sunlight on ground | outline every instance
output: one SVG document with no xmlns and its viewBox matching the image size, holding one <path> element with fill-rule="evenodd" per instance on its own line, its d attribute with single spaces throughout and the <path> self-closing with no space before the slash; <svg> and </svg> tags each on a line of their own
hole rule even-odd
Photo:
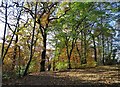
<svg viewBox="0 0 120 87">
<path fill-rule="evenodd" d="M 68 76 L 72 78 L 76 78 L 85 82 L 99 83 L 97 82 L 102 83 L 110 84 L 115 83 L 120 83 L 120 81 L 118 81 L 118 71 L 110 70 L 112 69 L 116 69 L 116 67 L 112 67 L 104 66 L 105 67 L 100 67 L 105 69 L 107 70 L 101 70 L 97 71 L 97 69 L 95 70 L 96 69 L 91 69 L 84 71 L 86 70 L 82 70 L 78 69 L 80 70 L 76 72 L 63 72 L 59 73 L 59 72 L 55 74 L 62 76 L 66 76 L 67 77 Z"/>
<path fill-rule="evenodd" d="M 106 66 L 107 67 L 102 67 L 98 69 L 97 68 L 85 69 L 71 69 L 67 71 L 61 71 L 63 72 L 56 71 L 52 72 L 54 71 L 39 72 L 31 73 L 27 76 L 22 79 L 21 79 L 17 81 L 12 82 L 12 83 L 21 84 L 33 84 L 37 85 L 44 84 L 45 81 L 45 85 L 47 81 L 47 84 L 83 84 L 81 83 L 86 84 L 90 84 L 88 83 L 95 84 L 93 83 L 97 84 L 95 83 L 100 84 L 98 83 L 106 84 L 110 85 L 114 83 L 120 83 L 120 81 L 118 77 L 118 69 L 113 69 L 112 67 L 112 69 Z M 105 68 L 107 69 L 102 69 Z"/>
</svg>

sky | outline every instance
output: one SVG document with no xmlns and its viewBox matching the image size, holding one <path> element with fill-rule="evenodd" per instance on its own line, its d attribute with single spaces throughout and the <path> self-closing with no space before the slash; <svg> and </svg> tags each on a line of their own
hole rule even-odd
<svg viewBox="0 0 120 87">
<path fill-rule="evenodd" d="M 3 36 L 3 31 L 4 33 L 3 29 L 4 31 L 4 25 L 0 20 L 0 42 L 2 42 L 2 40 L 1 40 Z"/>
</svg>

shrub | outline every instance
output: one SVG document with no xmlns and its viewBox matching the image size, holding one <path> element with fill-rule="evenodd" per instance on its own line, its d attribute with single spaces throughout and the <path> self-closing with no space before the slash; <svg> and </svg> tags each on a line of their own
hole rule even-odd
<svg viewBox="0 0 120 87">
<path fill-rule="evenodd" d="M 83 69 L 86 68 L 87 64 L 83 64 L 78 67 Z"/>
<path fill-rule="evenodd" d="M 56 64 L 56 69 L 60 71 L 63 71 L 67 69 L 68 65 L 68 63 L 66 62 L 59 62 L 57 63 Z"/>
<path fill-rule="evenodd" d="M 25 68 L 25 66 L 18 66 L 20 67 L 16 69 L 16 75 L 19 76 L 19 75 L 22 76 L 24 72 Z"/>
<path fill-rule="evenodd" d="M 87 67 L 96 67 L 97 66 L 97 62 L 93 61 L 91 63 L 90 61 L 87 65 Z"/>
</svg>

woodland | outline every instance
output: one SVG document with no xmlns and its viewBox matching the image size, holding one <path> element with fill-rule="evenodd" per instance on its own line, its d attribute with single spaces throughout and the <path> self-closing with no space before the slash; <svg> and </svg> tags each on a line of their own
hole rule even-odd
<svg viewBox="0 0 120 87">
<path fill-rule="evenodd" d="M 119 39 L 115 39 L 116 34 L 120 38 L 120 26 L 119 28 L 120 20 L 120 2 L 41 2 L 33 0 L 33 2 L 26 2 L 22 0 L 18 2 L 14 2 L 14 0 L 4 0 L 0 2 L 0 26 L 2 26 L 1 30 L 3 31 L 2 37 L 0 39 L 0 58 L 1 62 L 0 69 L 2 66 L 1 74 L 2 72 L 2 85 L 87 85 L 92 87 L 92 85 L 105 85 L 109 86 L 114 85 L 118 85 L 120 82 L 120 58 L 117 53 L 120 52 L 120 44 L 116 45 L 117 42 L 119 42 Z"/>
</svg>

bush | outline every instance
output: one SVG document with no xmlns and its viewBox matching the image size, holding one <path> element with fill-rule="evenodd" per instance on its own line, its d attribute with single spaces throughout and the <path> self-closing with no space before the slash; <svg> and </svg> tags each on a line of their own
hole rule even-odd
<svg viewBox="0 0 120 87">
<path fill-rule="evenodd" d="M 10 76 L 8 74 L 4 73 L 3 75 L 2 73 L 2 79 L 10 79 Z"/>
<path fill-rule="evenodd" d="M 16 69 L 16 75 L 19 76 L 19 75 L 22 76 L 24 72 L 25 68 L 25 66 L 20 66 L 20 67 Z"/>
<path fill-rule="evenodd" d="M 97 66 L 97 62 L 93 61 L 89 63 L 88 62 L 87 67 L 93 68 L 91 67 L 96 67 Z"/>
<path fill-rule="evenodd" d="M 112 65 L 117 64 L 117 59 L 108 59 L 110 60 L 106 60 L 105 64 L 108 65 Z"/>
<path fill-rule="evenodd" d="M 57 63 L 56 64 L 56 69 L 60 71 L 63 71 L 67 69 L 68 65 L 68 63 L 66 62 L 59 62 Z"/>
<path fill-rule="evenodd" d="M 78 67 L 83 69 L 86 68 L 87 64 L 83 64 Z"/>
<path fill-rule="evenodd" d="M 82 69 L 87 68 L 92 68 L 97 66 L 97 62 L 91 61 L 93 62 L 88 62 L 90 63 L 80 65 L 79 68 L 84 68 Z"/>
</svg>

